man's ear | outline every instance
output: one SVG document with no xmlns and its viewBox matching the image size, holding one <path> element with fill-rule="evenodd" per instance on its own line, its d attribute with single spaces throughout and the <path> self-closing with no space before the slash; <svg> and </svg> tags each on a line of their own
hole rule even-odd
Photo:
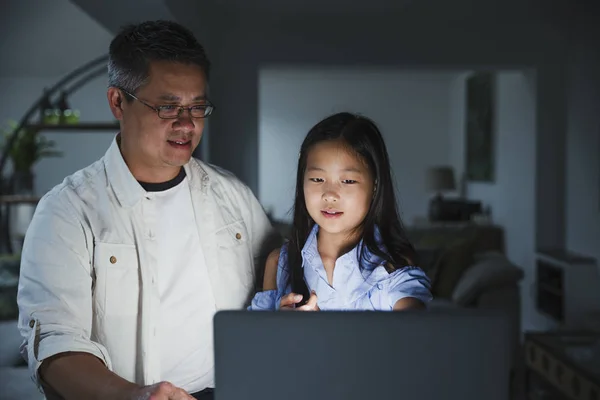
<svg viewBox="0 0 600 400">
<path fill-rule="evenodd" d="M 122 120 L 123 116 L 122 103 L 123 105 L 123 93 L 118 89 L 113 87 L 109 87 L 107 93 L 107 97 L 110 109 L 114 117 L 118 120 Z"/>
</svg>

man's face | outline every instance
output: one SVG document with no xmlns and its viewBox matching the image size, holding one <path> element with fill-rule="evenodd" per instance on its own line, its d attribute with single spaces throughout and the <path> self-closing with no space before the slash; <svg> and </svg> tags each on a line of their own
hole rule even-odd
<svg viewBox="0 0 600 400">
<path fill-rule="evenodd" d="M 138 180 L 157 181 L 168 179 L 179 171 L 179 168 L 188 162 L 200 141 L 205 122 L 204 118 L 192 118 L 186 109 L 176 119 L 161 119 L 156 112 L 149 107 L 172 106 L 186 106 L 203 105 L 207 102 L 206 93 L 207 84 L 205 75 L 199 66 L 168 62 L 151 62 L 148 80 L 134 95 L 138 100 L 126 101 L 123 91 L 113 88 L 109 89 L 109 101 L 115 117 L 121 121 L 121 151 L 129 168 Z"/>
</svg>

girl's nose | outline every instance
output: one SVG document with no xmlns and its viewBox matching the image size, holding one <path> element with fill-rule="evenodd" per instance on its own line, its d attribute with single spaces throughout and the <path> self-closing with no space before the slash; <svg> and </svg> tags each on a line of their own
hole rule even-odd
<svg viewBox="0 0 600 400">
<path fill-rule="evenodd" d="M 327 202 L 334 202 L 338 200 L 340 198 L 339 197 L 336 191 L 332 190 L 327 190 L 323 192 L 322 198 Z"/>
</svg>

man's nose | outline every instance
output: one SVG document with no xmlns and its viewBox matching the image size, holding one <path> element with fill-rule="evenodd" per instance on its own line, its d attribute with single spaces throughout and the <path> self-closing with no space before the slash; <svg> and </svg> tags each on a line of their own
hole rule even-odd
<svg viewBox="0 0 600 400">
<path fill-rule="evenodd" d="M 182 111 L 175 121 L 175 123 L 179 129 L 190 131 L 194 129 L 195 127 L 194 121 L 191 116 L 191 111 L 188 109 L 183 109 Z"/>
</svg>

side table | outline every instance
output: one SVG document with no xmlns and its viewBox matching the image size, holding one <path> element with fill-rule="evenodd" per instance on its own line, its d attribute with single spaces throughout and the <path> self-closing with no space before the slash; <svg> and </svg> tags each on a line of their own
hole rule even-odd
<svg viewBox="0 0 600 400">
<path fill-rule="evenodd" d="M 560 332 L 526 333 L 524 345 L 526 373 L 525 389 L 528 400 L 600 400 L 600 333 L 586 332 Z"/>
</svg>

